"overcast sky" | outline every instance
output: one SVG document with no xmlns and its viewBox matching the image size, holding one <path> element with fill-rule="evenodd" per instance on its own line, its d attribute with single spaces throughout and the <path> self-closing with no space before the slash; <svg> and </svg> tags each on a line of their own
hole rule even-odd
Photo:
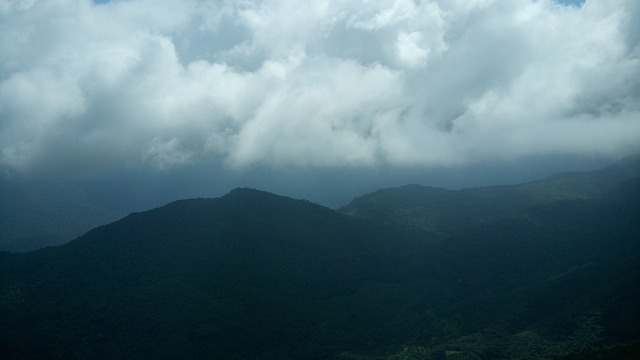
<svg viewBox="0 0 640 360">
<path fill-rule="evenodd" d="M 351 194 L 404 182 L 427 182 L 454 187 L 493 181 L 502 168 L 516 180 L 566 166 L 615 159 L 640 151 L 640 0 L 555 1 L 551 0 L 323 0 L 308 1 L 276 0 L 201 1 L 195 0 L 137 0 L 94 2 L 87 0 L 0 0 L 0 175 L 13 178 L 78 177 L 139 179 L 199 190 L 182 190 L 174 196 L 198 195 L 206 187 L 211 194 L 236 186 L 256 186 L 322 202 L 322 191 Z"/>
</svg>

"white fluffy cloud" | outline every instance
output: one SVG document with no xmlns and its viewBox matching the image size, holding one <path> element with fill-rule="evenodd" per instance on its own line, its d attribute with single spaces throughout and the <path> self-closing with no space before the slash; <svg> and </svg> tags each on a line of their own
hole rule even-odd
<svg viewBox="0 0 640 360">
<path fill-rule="evenodd" d="M 252 165 L 322 167 L 385 164 L 408 166 L 439 165 L 497 159 L 515 159 L 533 154 L 581 154 L 620 155 L 640 150 L 640 34 L 640 4 L 635 0 L 588 0 L 581 6 L 562 5 L 551 0 L 383 0 L 321 0 L 310 3 L 288 0 L 237 1 L 151 0 L 113 1 L 99 4 L 86 0 L 0 0 L 0 167 L 9 172 L 85 171 L 122 166 L 144 166 L 165 169 L 212 158 L 240 168 Z"/>
</svg>

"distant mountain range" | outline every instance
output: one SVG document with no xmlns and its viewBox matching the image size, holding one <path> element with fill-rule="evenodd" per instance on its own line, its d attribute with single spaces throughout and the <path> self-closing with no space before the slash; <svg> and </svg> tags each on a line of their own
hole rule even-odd
<svg viewBox="0 0 640 360">
<path fill-rule="evenodd" d="M 91 199 L 88 191 L 79 184 L 71 181 L 37 181 L 25 182 L 0 179 L 0 251 L 28 251 L 47 246 L 64 244 L 76 238 L 94 227 L 115 221 L 126 214 L 121 210 L 101 204 Z"/>
<path fill-rule="evenodd" d="M 98 227 L 67 244 L 25 253 L 0 253 L 0 351 L 5 359 L 147 359 L 520 359 L 634 359 L 640 350 L 640 163 L 636 157 L 595 172 L 562 174 L 534 183 L 453 191 L 413 185 L 380 191 L 361 197 L 339 210 L 252 189 L 237 189 L 220 198 L 181 200 L 156 209 L 130 215 L 108 225 Z"/>
<path fill-rule="evenodd" d="M 416 226 L 434 231 L 447 233 L 471 225 L 476 225 L 509 217 L 537 205 L 542 205 L 564 200 L 587 200 L 600 198 L 624 182 L 631 181 L 640 176 L 640 156 L 625 159 L 603 169 L 589 172 L 577 172 L 557 174 L 542 180 L 516 185 L 471 188 L 457 191 L 418 185 L 409 185 L 397 188 L 385 189 L 357 198 L 338 211 L 348 214 L 386 222 Z"/>
</svg>

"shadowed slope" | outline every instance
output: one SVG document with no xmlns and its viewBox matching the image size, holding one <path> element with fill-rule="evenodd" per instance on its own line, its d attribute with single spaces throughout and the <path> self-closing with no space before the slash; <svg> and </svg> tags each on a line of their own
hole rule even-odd
<svg viewBox="0 0 640 360">
<path fill-rule="evenodd" d="M 87 350 L 86 356 L 98 354 L 109 358 L 203 356 L 210 352 L 224 358 L 256 358 L 284 347 L 304 358 L 324 358 L 331 347 L 315 338 L 329 336 L 318 326 L 325 321 L 318 317 L 333 297 L 349 293 L 365 280 L 390 281 L 408 272 L 410 267 L 398 259 L 413 257 L 411 249 L 426 239 L 366 221 L 351 218 L 315 204 L 248 189 L 238 189 L 219 199 L 198 199 L 179 201 L 147 212 L 133 214 L 110 225 L 97 228 L 67 245 L 6 257 L 2 262 L 2 283 L 5 294 L 20 294 L 3 307 L 2 346 L 17 358 L 29 351 L 28 356 L 68 357 L 74 352 Z M 341 322 L 357 339 L 342 339 L 332 346 L 362 346 L 364 325 Z M 306 340 L 323 345 L 315 350 L 304 348 Z M 365 341 L 388 341 L 373 336 Z M 339 310 L 331 316 L 347 317 Z"/>
<path fill-rule="evenodd" d="M 516 185 L 473 188 L 456 191 L 417 185 L 409 185 L 397 188 L 384 189 L 357 198 L 339 211 L 348 214 L 384 222 L 415 226 L 443 234 L 452 234 L 468 226 L 472 226 L 509 217 L 536 205 L 548 204 L 561 200 L 596 199 L 610 192 L 620 184 L 636 177 L 640 176 L 640 155 L 622 160 L 601 170 L 560 174 L 538 181 Z"/>
<path fill-rule="evenodd" d="M 597 198 L 564 200 L 529 206 L 517 212 L 498 211 L 502 217 L 462 226 L 444 236 L 416 227 L 386 223 L 345 215 L 315 204 L 250 189 L 238 189 L 221 198 L 181 200 L 150 211 L 132 214 L 114 223 L 94 229 L 71 243 L 23 254 L 0 253 L 0 349 L 6 359 L 43 358 L 83 358 L 340 359 L 382 359 L 408 345 L 420 345 L 420 359 L 441 359 L 453 354 L 461 358 L 561 358 L 600 348 L 604 353 L 628 351 L 640 337 L 639 271 L 640 203 L 635 201 L 640 193 L 640 178 L 633 178 L 614 186 Z M 455 219 L 460 193 L 434 190 L 428 196 L 453 204 L 448 221 L 463 224 L 466 218 Z M 533 342 L 544 346 L 526 347 Z"/>
</svg>

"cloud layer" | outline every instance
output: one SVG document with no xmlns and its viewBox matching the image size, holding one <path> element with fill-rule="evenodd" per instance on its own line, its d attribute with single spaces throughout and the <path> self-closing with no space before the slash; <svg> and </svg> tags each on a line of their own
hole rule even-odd
<svg viewBox="0 0 640 360">
<path fill-rule="evenodd" d="M 236 169 L 255 165 L 280 167 L 425 166 L 472 163 L 489 159 L 516 159 L 532 155 L 575 154 L 618 156 L 640 150 L 640 13 L 640 2 L 633 0 L 588 0 L 581 6 L 562 5 L 550 0 L 381 0 L 319 0 L 310 3 L 290 0 L 234 1 L 159 0 L 113 1 L 99 4 L 86 0 L 0 0 L 0 168 L 6 173 L 86 172 L 117 167 L 143 166 L 163 170 L 214 159 Z"/>
</svg>

